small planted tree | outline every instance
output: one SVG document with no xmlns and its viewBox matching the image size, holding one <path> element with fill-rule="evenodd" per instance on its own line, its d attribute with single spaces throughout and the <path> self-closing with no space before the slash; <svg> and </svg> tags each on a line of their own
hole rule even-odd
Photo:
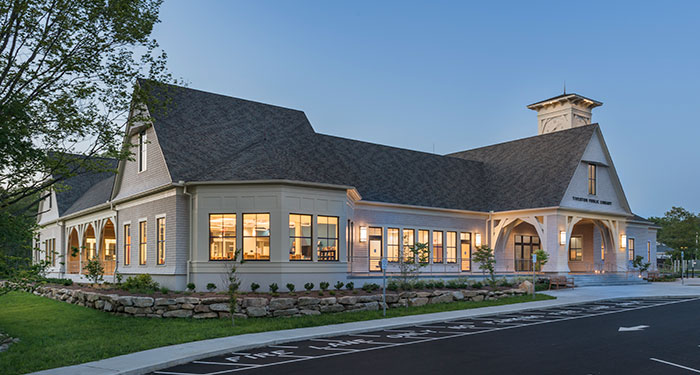
<svg viewBox="0 0 700 375">
<path fill-rule="evenodd" d="M 237 249 L 234 253 L 233 259 L 226 263 L 226 280 L 223 281 L 226 285 L 227 294 L 229 302 L 229 306 L 232 326 L 235 326 L 235 314 L 237 303 L 237 297 L 241 282 L 237 274 L 237 270 L 239 265 L 244 263 L 244 259 L 240 259 L 241 250 Z M 208 284 L 207 288 L 209 288 Z"/>
<path fill-rule="evenodd" d="M 292 283 L 287 283 L 286 286 L 290 293 L 293 293 L 295 290 L 295 285 Z"/>
<path fill-rule="evenodd" d="M 643 273 L 647 271 L 651 264 L 652 263 L 646 262 L 644 262 L 644 257 L 639 255 L 638 255 L 634 258 L 633 263 L 633 267 L 637 269 L 639 272 L 640 277 Z"/>
<path fill-rule="evenodd" d="M 252 292 L 255 293 L 260 287 L 260 285 L 258 283 L 252 282 L 250 286 Z"/>
<path fill-rule="evenodd" d="M 308 282 L 304 284 L 304 287 L 308 293 L 309 292 L 314 288 L 314 283 L 310 282 Z"/>
<path fill-rule="evenodd" d="M 478 247 L 473 255 L 473 260 L 479 263 L 479 268 L 483 273 L 485 275 L 487 271 L 490 276 L 490 281 L 492 285 L 496 283 L 495 276 L 495 266 L 496 262 L 493 250 L 487 245 L 483 245 Z"/>
<path fill-rule="evenodd" d="M 343 282 L 339 281 L 334 285 L 334 288 L 339 291 L 342 289 L 345 284 Z"/>
<path fill-rule="evenodd" d="M 541 272 L 543 266 L 547 264 L 549 258 L 547 252 L 541 249 L 539 249 L 534 252 L 536 257 L 535 269 L 537 272 Z"/>
<path fill-rule="evenodd" d="M 399 282 L 402 288 L 407 289 L 406 286 L 411 285 L 414 280 L 418 277 L 421 269 L 429 264 L 429 250 L 428 243 L 417 243 L 413 245 L 404 246 L 402 255 L 399 260 Z M 404 235 L 404 243 L 408 238 Z"/>
<path fill-rule="evenodd" d="M 86 265 L 85 264 L 86 277 L 90 280 L 92 284 L 97 284 L 98 282 L 103 280 L 104 268 L 102 264 L 97 257 L 93 257 L 90 261 L 89 259 Z"/>
</svg>

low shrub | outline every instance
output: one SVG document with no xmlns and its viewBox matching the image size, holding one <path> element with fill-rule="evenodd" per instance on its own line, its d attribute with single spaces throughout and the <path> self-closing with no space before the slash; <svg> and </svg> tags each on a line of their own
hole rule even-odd
<svg viewBox="0 0 700 375">
<path fill-rule="evenodd" d="M 413 287 L 416 289 L 425 289 L 426 287 L 426 282 L 423 280 L 418 280 L 414 282 L 413 283 Z"/>
<path fill-rule="evenodd" d="M 256 292 L 260 287 L 260 285 L 254 282 L 252 282 L 250 286 L 252 292 Z"/>
<path fill-rule="evenodd" d="M 460 277 L 456 279 L 452 279 L 446 282 L 445 286 L 448 288 L 453 289 L 464 289 L 468 287 L 469 285 L 468 279 L 463 277 Z"/>
<path fill-rule="evenodd" d="M 435 288 L 435 284 L 434 280 L 427 280 L 423 282 L 423 288 L 419 288 L 422 289 L 433 289 Z"/>
<path fill-rule="evenodd" d="M 482 289 L 483 287 L 483 283 L 481 282 L 473 282 L 475 283 L 471 284 L 471 287 L 475 289 Z"/>
<path fill-rule="evenodd" d="M 445 286 L 445 282 L 442 280 L 436 280 L 434 283 L 434 287 L 438 289 L 444 288 Z"/>
<path fill-rule="evenodd" d="M 304 284 L 304 288 L 308 291 L 310 292 L 314 287 L 315 286 L 314 283 L 308 282 Z"/>
<path fill-rule="evenodd" d="M 122 289 L 130 291 L 134 291 L 145 292 L 149 291 L 152 292 L 159 288 L 159 284 L 152 279 L 151 275 L 147 274 L 140 274 L 140 275 L 129 277 L 127 279 L 122 285 Z"/>
<path fill-rule="evenodd" d="M 47 283 L 53 284 L 57 284 L 67 286 L 69 286 L 73 284 L 73 281 L 69 279 L 57 278 L 46 278 L 44 281 Z"/>
<path fill-rule="evenodd" d="M 295 285 L 292 283 L 287 283 L 286 286 L 290 293 L 293 293 L 295 290 Z"/>
<path fill-rule="evenodd" d="M 169 288 L 165 287 L 161 287 L 160 290 L 161 294 L 168 295 L 170 292 Z"/>
<path fill-rule="evenodd" d="M 325 282 L 320 282 L 319 286 L 321 290 L 325 292 L 329 288 L 330 284 L 329 283 L 324 281 Z"/>
<path fill-rule="evenodd" d="M 378 284 L 374 283 L 365 283 L 362 287 L 363 290 L 367 292 L 372 292 L 376 290 L 380 289 L 380 287 Z"/>
<path fill-rule="evenodd" d="M 345 284 L 343 282 L 339 281 L 334 285 L 334 288 L 339 291 L 340 290 L 342 289 Z"/>
<path fill-rule="evenodd" d="M 334 291 L 329 291 L 329 293 L 328 291 L 329 295 L 333 296 L 337 293 Z"/>
<path fill-rule="evenodd" d="M 348 282 L 347 284 L 346 282 L 345 288 L 348 290 L 352 291 L 354 288 L 354 282 Z"/>
<path fill-rule="evenodd" d="M 387 284 L 386 289 L 392 291 L 398 291 L 400 288 L 400 283 L 396 280 L 391 279 Z"/>
<path fill-rule="evenodd" d="M 188 283 L 186 287 L 187 287 L 187 290 L 191 292 L 195 290 L 196 289 L 196 285 L 194 283 L 190 282 L 191 283 Z"/>
<path fill-rule="evenodd" d="M 271 293 L 275 294 L 279 288 L 278 284 L 277 283 L 273 283 L 269 285 L 269 289 Z"/>
<path fill-rule="evenodd" d="M 212 291 L 216 290 L 216 285 L 213 283 L 209 283 L 206 285 L 206 289 L 210 292 L 214 292 Z"/>
</svg>

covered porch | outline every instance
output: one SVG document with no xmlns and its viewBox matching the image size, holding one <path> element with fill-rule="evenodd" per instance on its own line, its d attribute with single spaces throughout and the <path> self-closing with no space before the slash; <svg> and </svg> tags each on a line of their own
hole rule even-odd
<svg viewBox="0 0 700 375">
<path fill-rule="evenodd" d="M 114 275 L 117 261 L 116 256 L 116 217 L 108 217 L 77 224 L 66 227 L 67 236 L 66 247 L 64 255 L 66 267 L 66 274 L 79 276 L 87 273 L 85 266 L 86 266 L 89 260 L 96 259 L 101 263 L 104 269 L 104 275 Z"/>
</svg>

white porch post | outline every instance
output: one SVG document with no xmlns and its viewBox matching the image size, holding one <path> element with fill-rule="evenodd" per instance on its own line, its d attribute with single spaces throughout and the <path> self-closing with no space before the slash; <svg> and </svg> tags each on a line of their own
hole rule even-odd
<svg viewBox="0 0 700 375">
<path fill-rule="evenodd" d="M 548 215 L 544 217 L 544 228 L 543 249 L 549 254 L 549 261 L 543 268 L 543 272 L 549 272 L 566 273 L 570 272 L 568 261 L 567 246 L 570 233 L 567 236 L 566 244 L 560 245 L 560 231 L 566 231 L 566 217 L 562 215 Z"/>
</svg>

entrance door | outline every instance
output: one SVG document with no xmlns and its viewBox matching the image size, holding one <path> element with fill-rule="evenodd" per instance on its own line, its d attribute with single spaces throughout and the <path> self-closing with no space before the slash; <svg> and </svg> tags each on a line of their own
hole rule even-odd
<svg viewBox="0 0 700 375">
<path fill-rule="evenodd" d="M 382 233 L 382 228 L 378 227 L 369 227 L 369 267 L 370 271 L 381 271 L 381 260 L 383 256 Z"/>
<path fill-rule="evenodd" d="M 461 271 L 471 271 L 471 233 L 466 233 L 462 232 L 460 235 L 460 241 L 461 263 Z"/>
<path fill-rule="evenodd" d="M 533 236 L 515 235 L 515 268 L 516 272 L 530 272 L 533 270 L 532 259 L 532 254 L 535 250 L 540 249 L 540 240 L 538 236 Z"/>
</svg>

